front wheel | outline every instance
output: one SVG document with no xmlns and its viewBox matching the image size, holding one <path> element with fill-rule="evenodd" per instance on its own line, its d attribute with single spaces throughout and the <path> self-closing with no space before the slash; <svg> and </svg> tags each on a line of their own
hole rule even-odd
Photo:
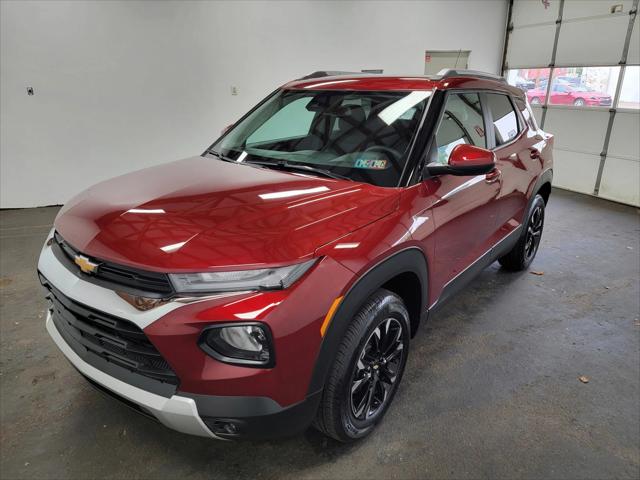
<svg viewBox="0 0 640 480">
<path fill-rule="evenodd" d="M 370 433 L 386 412 L 398 388 L 406 363 L 410 338 L 409 315 L 401 298 L 389 291 L 380 289 L 367 300 L 354 318 L 345 335 L 332 365 L 324 390 L 314 426 L 327 435 L 343 442 L 349 442 L 363 437 Z"/>
<path fill-rule="evenodd" d="M 585 100 L 581 98 L 579 98 L 575 100 L 573 104 L 575 105 L 573 106 L 584 106 L 585 104 Z"/>
<path fill-rule="evenodd" d="M 539 98 L 537 97 L 533 97 L 530 102 L 531 105 L 540 105 L 541 102 Z"/>
<path fill-rule="evenodd" d="M 528 217 L 523 226 L 524 228 L 517 243 L 510 252 L 497 260 L 505 269 L 515 271 L 523 270 L 529 267 L 535 256 L 538 250 L 544 225 L 545 202 L 542 196 L 537 194 L 534 199 L 529 212 Z"/>
</svg>

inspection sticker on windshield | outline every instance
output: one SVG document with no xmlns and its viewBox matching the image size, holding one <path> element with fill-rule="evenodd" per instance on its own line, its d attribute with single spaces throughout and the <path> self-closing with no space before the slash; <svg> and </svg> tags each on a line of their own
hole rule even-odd
<svg viewBox="0 0 640 480">
<path fill-rule="evenodd" d="M 369 169 L 381 170 L 387 168 L 387 163 L 388 163 L 386 159 L 364 159 L 360 158 L 356 160 L 354 167 L 356 168 Z"/>
</svg>

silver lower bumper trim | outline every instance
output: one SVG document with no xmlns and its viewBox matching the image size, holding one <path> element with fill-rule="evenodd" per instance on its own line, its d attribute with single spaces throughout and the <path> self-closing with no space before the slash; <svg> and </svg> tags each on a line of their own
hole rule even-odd
<svg viewBox="0 0 640 480">
<path fill-rule="evenodd" d="M 169 398 L 145 391 L 108 375 L 89 364 L 79 357 L 64 340 L 58 331 L 49 312 L 46 321 L 46 329 L 58 347 L 72 364 L 83 374 L 104 387 L 137 404 L 156 417 L 161 423 L 170 428 L 188 434 L 212 438 L 221 439 L 210 431 L 199 416 L 196 405 L 193 399 L 175 395 Z"/>
</svg>

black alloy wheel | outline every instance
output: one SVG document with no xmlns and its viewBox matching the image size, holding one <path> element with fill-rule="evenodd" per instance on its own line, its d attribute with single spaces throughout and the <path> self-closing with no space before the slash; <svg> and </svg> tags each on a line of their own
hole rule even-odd
<svg viewBox="0 0 640 480">
<path fill-rule="evenodd" d="M 517 242 L 510 251 L 498 259 L 499 262 L 506 270 L 517 271 L 527 269 L 534 259 L 536 255 L 540 245 L 544 224 L 546 202 L 540 194 L 536 194 L 530 207 L 528 216 L 524 224 Z"/>
<path fill-rule="evenodd" d="M 371 334 L 359 354 L 352 377 L 349 398 L 351 413 L 356 421 L 366 421 L 376 416 L 383 410 L 395 387 L 404 354 L 403 326 L 396 318 L 387 318 L 380 323 Z"/>
<path fill-rule="evenodd" d="M 349 323 L 345 332 L 340 334 L 342 338 L 326 380 L 314 426 L 327 435 L 341 442 L 352 442 L 369 434 L 384 417 L 398 389 L 408 357 L 410 337 L 410 317 L 402 298 L 389 290 L 379 289 L 366 299 L 355 314 L 334 318 L 333 322 L 345 321 Z"/>
<path fill-rule="evenodd" d="M 530 221 L 527 227 L 527 231 L 525 241 L 525 259 L 528 264 L 531 261 L 535 255 L 539 246 L 542 234 L 544 219 L 544 204 L 537 204 L 535 207 L 531 215 Z"/>
</svg>

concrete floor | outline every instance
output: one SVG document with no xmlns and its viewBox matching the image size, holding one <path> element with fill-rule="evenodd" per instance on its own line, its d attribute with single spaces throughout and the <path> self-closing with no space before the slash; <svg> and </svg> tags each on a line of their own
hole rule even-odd
<svg viewBox="0 0 640 480">
<path fill-rule="evenodd" d="M 541 250 L 531 269 L 545 274 L 505 273 L 494 264 L 420 330 L 413 344 L 404 379 L 392 408 L 376 432 L 364 441 L 348 447 L 328 440 L 312 430 L 297 438 L 279 442 L 239 443 L 218 442 L 177 434 L 92 391 L 66 361 L 43 330 L 45 302 L 34 272 L 37 255 L 57 209 L 49 208 L 0 212 L 1 226 L 1 410 L 0 478 L 13 478 L 257 478 L 640 478 L 640 256 L 640 218 L 636 209 L 556 190 L 549 206 Z M 587 385 L 577 380 L 582 374 L 589 377 Z"/>
</svg>

